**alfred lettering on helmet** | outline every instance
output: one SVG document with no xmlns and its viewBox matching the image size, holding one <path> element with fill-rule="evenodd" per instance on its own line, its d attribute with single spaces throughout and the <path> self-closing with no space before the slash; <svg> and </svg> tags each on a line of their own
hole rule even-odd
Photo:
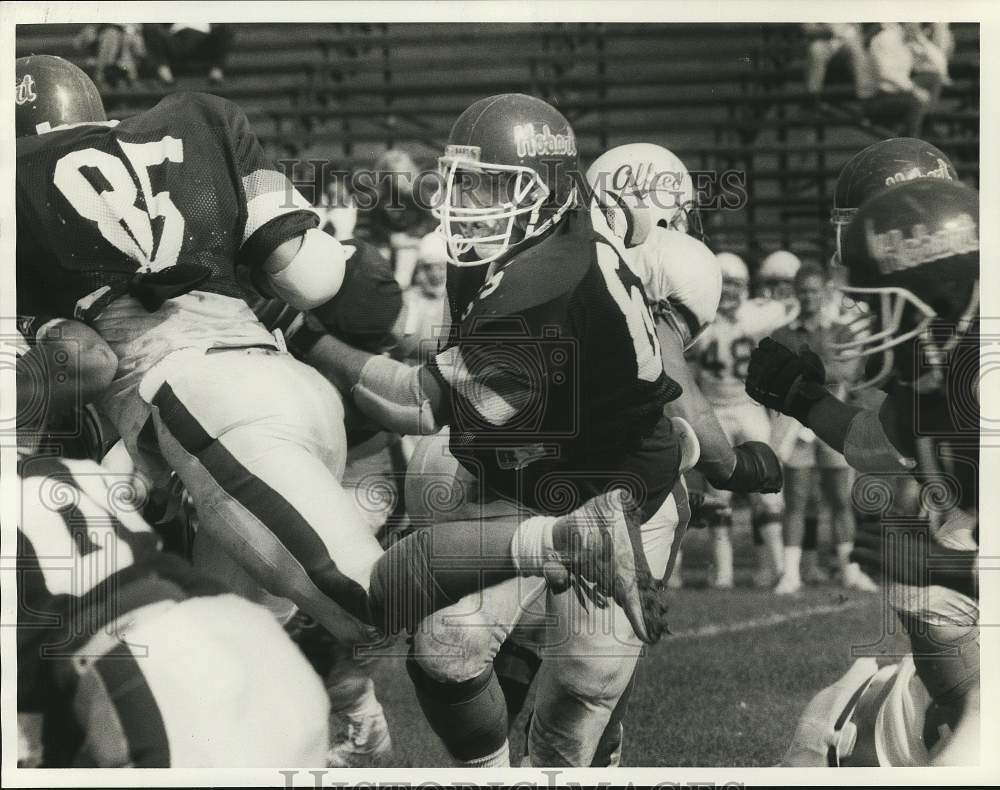
<svg viewBox="0 0 1000 790">
<path fill-rule="evenodd" d="M 680 192 L 683 178 L 680 172 L 667 170 L 656 172 L 652 162 L 640 162 L 634 170 L 632 165 L 627 163 L 622 165 L 613 172 L 611 187 L 619 192 L 629 190 L 639 193 L 646 193 L 658 190 L 676 192 Z"/>
<path fill-rule="evenodd" d="M 541 130 L 536 130 L 537 124 L 527 123 L 514 126 L 514 135 L 518 157 L 532 157 L 548 155 L 576 155 L 577 151 L 574 137 L 571 130 L 564 134 L 553 134 L 547 124 L 541 124 Z"/>
<path fill-rule="evenodd" d="M 925 177 L 930 178 L 937 178 L 951 181 L 952 178 L 949 172 L 949 164 L 940 158 L 937 158 L 938 167 L 924 172 L 915 166 L 909 170 L 902 172 L 898 172 L 890 176 L 885 179 L 885 185 L 890 186 L 899 183 Z"/>
<path fill-rule="evenodd" d="M 869 253 L 877 261 L 881 274 L 888 274 L 943 258 L 978 251 L 979 247 L 977 224 L 971 216 L 963 213 L 948 225 L 932 233 L 928 232 L 926 226 L 920 223 L 912 227 L 910 237 L 906 236 L 901 229 L 893 229 L 880 233 L 875 232 L 871 220 L 865 220 L 865 238 Z"/>
<path fill-rule="evenodd" d="M 34 90 L 35 82 L 33 78 L 30 74 L 24 74 L 21 80 L 16 86 L 16 96 L 15 100 L 17 105 L 22 105 L 26 103 L 36 101 L 37 95 Z"/>
</svg>

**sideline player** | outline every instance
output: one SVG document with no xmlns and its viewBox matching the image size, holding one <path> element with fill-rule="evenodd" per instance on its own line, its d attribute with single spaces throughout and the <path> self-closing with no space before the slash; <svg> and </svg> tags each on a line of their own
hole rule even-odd
<svg viewBox="0 0 1000 790">
<path fill-rule="evenodd" d="M 771 440 L 771 423 L 766 411 L 749 399 L 744 390 L 744 381 L 751 352 L 759 339 L 794 319 L 799 311 L 794 299 L 748 298 L 749 272 L 741 258 L 733 253 L 724 252 L 717 254 L 722 276 L 722 292 L 717 317 L 691 348 L 699 387 L 714 410 L 731 443 L 754 441 L 766 443 Z M 758 546 L 758 566 L 754 583 L 761 587 L 770 587 L 777 581 L 782 569 L 783 552 L 781 519 L 782 499 L 779 494 L 761 494 L 752 496 L 754 544 Z M 731 493 L 717 489 L 706 496 L 706 512 L 712 514 L 710 523 L 714 560 L 714 572 L 711 585 L 725 590 L 734 586 L 733 570 Z"/>
<path fill-rule="evenodd" d="M 746 389 L 755 399 L 802 422 L 864 474 L 914 476 L 924 488 L 948 491 L 937 503 L 938 519 L 887 516 L 858 534 L 856 557 L 879 571 L 889 586 L 890 602 L 910 639 L 912 655 L 878 672 L 861 658 L 843 680 L 818 695 L 806 711 L 785 760 L 787 764 L 913 765 L 970 765 L 978 763 L 979 721 L 978 558 L 979 354 L 979 204 L 976 190 L 937 177 L 916 177 L 875 194 L 859 207 L 840 238 L 840 260 L 850 273 L 845 296 L 868 303 L 872 320 L 859 327 L 854 338 L 833 348 L 840 358 L 867 360 L 866 383 L 886 389 L 886 396 L 877 410 L 847 405 L 826 390 L 824 365 L 809 351 L 796 353 L 768 338 L 762 341 L 751 360 Z M 917 437 L 931 435 L 935 458 L 929 459 L 917 450 Z"/>
</svg>

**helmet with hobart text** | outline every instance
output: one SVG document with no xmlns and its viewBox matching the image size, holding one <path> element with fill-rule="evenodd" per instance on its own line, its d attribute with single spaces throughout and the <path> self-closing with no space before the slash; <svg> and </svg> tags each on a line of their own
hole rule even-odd
<svg viewBox="0 0 1000 790">
<path fill-rule="evenodd" d="M 687 232 L 704 242 L 704 235 L 697 211 L 693 181 L 684 163 L 671 151 L 661 146 L 648 143 L 631 143 L 610 149 L 600 156 L 587 170 L 586 177 L 594 202 L 603 210 L 609 226 L 627 247 L 639 246 L 648 238 L 654 226 Z"/>
<path fill-rule="evenodd" d="M 837 256 L 841 254 L 842 234 L 857 210 L 866 200 L 892 185 L 919 178 L 934 178 L 950 181 L 958 181 L 957 172 L 948 157 L 937 147 L 917 138 L 893 138 L 874 143 L 856 154 L 846 163 L 839 174 L 835 190 L 831 221 L 835 228 Z"/>
<path fill-rule="evenodd" d="M 721 274 L 721 294 L 718 311 L 728 316 L 732 316 L 748 297 L 750 277 L 748 267 L 740 256 L 731 252 L 719 252 L 716 257 Z"/>
<path fill-rule="evenodd" d="M 757 295 L 767 298 L 780 299 L 788 298 L 794 294 L 794 281 L 796 274 L 801 266 L 801 260 L 793 253 L 786 250 L 778 250 L 771 253 L 763 260 L 756 276 L 756 289 Z"/>
<path fill-rule="evenodd" d="M 846 298 L 867 303 L 870 309 L 848 325 L 851 331 L 847 341 L 831 344 L 831 350 L 842 360 L 869 358 L 865 386 L 876 386 L 892 375 L 896 381 L 915 382 L 936 367 L 939 372 L 960 340 L 979 319 L 979 192 L 952 180 L 920 179 L 892 186 L 864 202 L 845 231 L 843 264 L 848 270 L 849 283 L 840 289 Z"/>
<path fill-rule="evenodd" d="M 564 116 L 551 105 L 535 97 L 510 92 L 481 99 L 464 111 L 454 124 L 439 166 L 443 182 L 437 208 L 445 238 L 449 263 L 460 266 L 479 265 L 494 262 L 521 243 L 545 233 L 559 222 L 576 202 L 577 149 L 573 130 Z"/>
<path fill-rule="evenodd" d="M 32 55 L 16 59 L 15 129 L 17 137 L 39 134 L 64 125 L 106 121 L 106 116 L 102 100 L 95 84 L 79 67 L 60 57 L 48 55 Z"/>
</svg>

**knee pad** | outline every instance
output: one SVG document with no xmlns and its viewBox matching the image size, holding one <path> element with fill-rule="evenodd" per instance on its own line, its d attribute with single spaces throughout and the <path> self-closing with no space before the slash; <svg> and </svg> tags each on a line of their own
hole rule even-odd
<svg viewBox="0 0 1000 790">
<path fill-rule="evenodd" d="M 491 665 L 500 646 L 489 623 L 477 613 L 470 616 L 455 615 L 450 607 L 433 614 L 423 620 L 414 634 L 411 655 L 426 675 L 439 683 L 461 683 L 479 676 Z"/>
</svg>

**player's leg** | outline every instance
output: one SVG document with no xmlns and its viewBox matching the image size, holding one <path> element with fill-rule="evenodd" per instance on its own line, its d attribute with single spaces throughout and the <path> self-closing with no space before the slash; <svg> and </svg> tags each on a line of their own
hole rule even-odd
<svg viewBox="0 0 1000 790">
<path fill-rule="evenodd" d="M 547 632 L 541 667 L 536 680 L 536 697 L 529 735 L 529 755 L 532 766 L 590 766 L 605 739 L 616 710 L 631 681 L 641 645 L 622 610 L 614 604 L 602 609 L 584 610 L 572 594 L 555 594 L 550 591 L 547 596 L 547 610 L 553 621 Z M 672 493 L 653 517 L 642 525 L 643 546 L 651 571 L 656 578 L 667 578 L 676 566 L 676 558 L 690 514 L 683 479 L 679 479 Z"/>
<path fill-rule="evenodd" d="M 161 452 L 189 489 L 198 511 L 201 533 L 216 544 L 270 594 L 290 599 L 332 632 L 349 641 L 364 640 L 370 632 L 358 620 L 367 617 L 367 587 L 370 568 L 382 551 L 337 480 L 346 455 L 342 406 L 335 390 L 316 372 L 286 355 L 227 353 L 193 356 L 184 367 L 166 371 L 162 384 L 148 396 Z"/>
<path fill-rule="evenodd" d="M 878 588 L 874 581 L 865 574 L 858 565 L 850 559 L 854 546 L 855 527 L 854 514 L 851 501 L 854 475 L 853 470 L 845 464 L 827 462 L 818 469 L 821 490 L 830 510 L 832 531 L 834 538 L 840 581 L 846 587 L 874 593 Z"/>
<path fill-rule="evenodd" d="M 544 580 L 515 578 L 488 588 L 426 618 L 414 634 L 413 647 L 407 661 L 407 668 L 424 714 L 458 766 L 477 767 L 501 767 L 509 765 L 507 704 L 494 667 L 494 658 L 525 610 L 544 606 Z"/>
<path fill-rule="evenodd" d="M 800 564 L 802 552 L 802 543 L 810 489 L 813 483 L 813 470 L 810 465 L 796 466 L 790 465 L 799 462 L 800 458 L 793 458 L 791 462 L 785 466 L 784 475 L 785 481 L 783 490 L 784 500 L 783 534 L 784 546 L 783 573 L 774 591 L 780 594 L 790 594 L 801 590 Z"/>
<path fill-rule="evenodd" d="M 754 577 L 754 585 L 760 588 L 772 588 L 781 576 L 783 564 L 783 549 L 782 526 L 783 498 L 780 494 L 751 494 L 753 542 L 756 548 L 757 558 L 757 567 Z M 741 425 L 735 436 L 736 444 L 755 440 L 769 445 L 772 440 L 772 424 L 766 410 L 755 404 L 748 404 L 741 409 Z"/>
<path fill-rule="evenodd" d="M 825 584 L 830 581 L 829 576 L 821 567 L 819 561 L 819 525 L 821 513 L 827 509 L 820 489 L 819 474 L 814 474 L 805 516 L 802 542 L 801 577 L 806 584 Z"/>
</svg>

